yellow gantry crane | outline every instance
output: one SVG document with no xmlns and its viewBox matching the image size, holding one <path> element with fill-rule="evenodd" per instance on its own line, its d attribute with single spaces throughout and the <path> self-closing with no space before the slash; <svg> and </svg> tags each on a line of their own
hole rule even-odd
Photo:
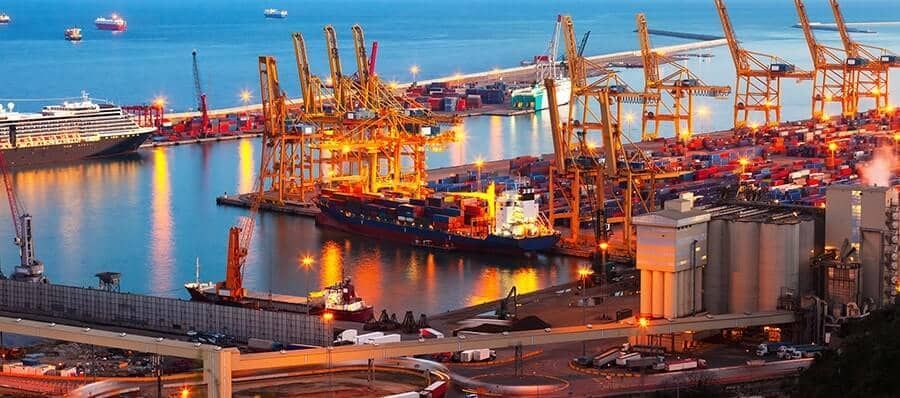
<svg viewBox="0 0 900 398">
<path fill-rule="evenodd" d="M 655 189 L 651 188 L 655 181 L 653 166 L 635 146 L 625 146 L 619 121 L 622 115 L 622 105 L 652 103 L 659 100 L 659 95 L 635 92 L 614 72 L 597 65 L 592 65 L 579 53 L 574 31 L 574 24 L 570 16 L 562 16 L 561 21 L 569 73 L 572 86 L 568 117 L 565 121 L 561 120 L 553 79 L 545 79 L 545 86 L 547 90 L 555 157 L 550 173 L 549 216 L 552 225 L 556 225 L 557 220 L 568 220 L 569 226 L 568 233 L 564 234 L 564 244 L 582 245 L 581 228 L 582 221 L 594 221 L 595 229 L 593 247 L 608 241 L 605 232 L 596 232 L 607 224 L 623 224 L 623 249 L 632 254 L 632 219 L 635 204 L 650 212 L 653 207 Z M 605 72 L 597 79 L 589 83 L 586 71 L 588 68 Z M 606 206 L 607 198 L 615 201 L 617 215 L 608 217 Z M 582 211 L 583 200 L 587 200 L 587 212 Z M 558 197 L 566 206 L 557 204 Z M 593 140 L 599 136 L 599 142 Z"/>
<path fill-rule="evenodd" d="M 347 75 L 342 69 L 336 30 L 329 24 L 324 30 L 330 77 L 325 82 L 311 73 L 304 37 L 299 32 L 292 35 L 303 102 L 298 111 L 288 113 L 284 95 L 264 102 L 267 121 L 263 148 L 264 154 L 260 172 L 262 189 L 259 196 L 262 200 L 282 203 L 286 201 L 309 202 L 320 189 L 350 184 L 369 192 L 385 190 L 403 191 L 415 196 L 426 195 L 426 151 L 442 149 L 457 138 L 454 130 L 446 127 L 458 124 L 459 118 L 436 116 L 401 97 L 395 95 L 376 78 L 373 63 L 366 54 L 363 30 L 358 24 L 352 28 L 358 69 L 355 75 Z M 264 75 L 261 71 L 261 85 L 278 78 L 274 59 L 269 59 Z"/>
<path fill-rule="evenodd" d="M 656 95 L 660 100 L 652 102 L 644 101 L 642 115 L 642 140 L 652 140 L 658 137 L 662 123 L 673 123 L 675 138 L 685 140 L 693 134 L 694 96 L 721 98 L 727 97 L 731 92 L 730 86 L 709 86 L 687 68 L 679 64 L 673 59 L 652 49 L 646 16 L 641 12 L 636 18 L 637 29 L 641 51 L 645 81 L 644 93 Z M 668 62 L 674 70 L 663 76 L 661 65 Z"/>
<path fill-rule="evenodd" d="M 846 62 L 847 56 L 844 50 L 824 45 L 818 42 L 815 36 L 803 0 L 794 0 L 795 6 L 812 59 L 815 75 L 813 84 L 812 103 L 812 119 L 826 121 L 829 117 L 827 110 L 828 103 L 836 103 L 840 105 L 841 114 L 845 116 L 855 115 L 857 111 L 857 83 L 858 71 Z"/>
<path fill-rule="evenodd" d="M 747 50 L 743 48 L 737 39 L 724 0 L 714 0 L 735 67 L 737 78 L 735 89 L 734 112 L 734 124 L 735 128 L 746 127 L 753 127 L 757 122 L 750 118 L 755 114 L 762 114 L 763 122 L 767 125 L 778 125 L 781 120 L 781 79 L 807 80 L 813 78 L 813 73 L 797 69 L 796 66 L 776 56 Z"/>
<path fill-rule="evenodd" d="M 841 9 L 837 0 L 830 0 L 831 7 L 847 58 L 845 62 L 848 67 L 856 70 L 857 76 L 855 89 L 857 102 L 863 98 L 871 98 L 877 111 L 881 113 L 886 113 L 892 110 L 890 102 L 889 79 L 890 69 L 900 67 L 900 57 L 886 49 L 862 44 L 855 41 L 850 37 Z M 858 111 L 858 102 L 856 107 Z"/>
</svg>

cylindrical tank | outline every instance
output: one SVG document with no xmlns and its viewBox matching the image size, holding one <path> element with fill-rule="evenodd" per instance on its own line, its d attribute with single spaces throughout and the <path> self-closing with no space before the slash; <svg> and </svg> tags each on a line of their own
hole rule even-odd
<svg viewBox="0 0 900 398">
<path fill-rule="evenodd" d="M 728 226 L 729 222 L 721 219 L 712 219 L 708 225 L 708 249 L 707 265 L 704 271 L 703 284 L 703 308 L 713 314 L 726 313 L 728 309 L 727 303 L 728 279 L 729 272 L 727 251 L 728 243 Z"/>
<path fill-rule="evenodd" d="M 663 275 L 664 292 L 663 305 L 663 316 L 666 318 L 674 318 L 678 316 L 676 306 L 677 304 L 675 298 L 677 293 L 676 292 L 677 287 L 675 279 L 675 272 L 664 272 Z"/>
<path fill-rule="evenodd" d="M 799 273 L 798 282 L 799 289 L 798 292 L 801 296 L 813 290 L 813 273 L 811 267 L 811 258 L 815 253 L 815 222 L 810 219 L 801 221 L 799 228 L 799 260 L 798 269 Z"/>
<path fill-rule="evenodd" d="M 785 273 L 784 267 L 785 263 L 784 258 L 786 245 L 784 233 L 779 224 L 763 223 L 760 227 L 758 267 L 759 271 L 758 290 L 759 294 L 758 309 L 762 311 L 773 311 L 777 309 L 778 297 Z"/>
<path fill-rule="evenodd" d="M 640 281 L 640 316 L 645 317 L 652 316 L 652 304 L 653 288 L 652 271 L 646 270 L 641 270 L 640 273 L 641 278 Z"/>
<path fill-rule="evenodd" d="M 663 272 L 659 271 L 652 271 L 653 274 L 652 279 L 653 284 L 652 293 L 652 316 L 655 318 L 659 318 L 663 316 L 664 310 L 664 291 Z"/>
<path fill-rule="evenodd" d="M 734 221 L 729 227 L 729 239 L 731 243 L 729 257 L 730 261 L 729 300 L 729 312 L 733 313 L 756 312 L 758 308 L 758 290 L 759 274 L 758 269 L 759 247 L 759 223 L 752 222 Z"/>
</svg>

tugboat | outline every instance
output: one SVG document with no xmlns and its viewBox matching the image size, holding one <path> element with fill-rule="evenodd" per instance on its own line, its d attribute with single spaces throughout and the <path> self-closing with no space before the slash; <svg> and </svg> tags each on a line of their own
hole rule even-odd
<svg viewBox="0 0 900 398">
<path fill-rule="evenodd" d="M 264 15 L 266 18 L 281 19 L 285 18 L 289 15 L 288 14 L 287 10 L 276 9 L 272 8 L 269 8 L 264 10 Z"/>
<path fill-rule="evenodd" d="M 232 297 L 230 291 L 224 288 L 223 284 L 211 282 L 199 282 L 199 260 L 197 261 L 196 281 L 184 285 L 192 300 L 217 304 L 306 314 L 317 315 L 327 312 L 333 314 L 336 320 L 364 323 L 374 316 L 374 309 L 361 298 L 357 296 L 350 278 L 343 278 L 339 283 L 329 286 L 318 292 L 310 292 L 308 297 L 258 292 L 244 289 L 242 298 L 237 300 Z"/>
<path fill-rule="evenodd" d="M 73 27 L 65 30 L 65 38 L 70 41 L 77 42 L 82 40 L 82 36 L 81 29 L 77 27 Z"/>
<path fill-rule="evenodd" d="M 7 24 L 11 22 L 11 17 L 7 14 L 0 12 L 0 24 Z"/>
<path fill-rule="evenodd" d="M 116 14 L 112 14 L 109 18 L 103 17 L 99 17 L 94 21 L 96 28 L 100 30 L 117 31 L 125 31 L 127 28 L 127 21 L 122 18 Z"/>
</svg>

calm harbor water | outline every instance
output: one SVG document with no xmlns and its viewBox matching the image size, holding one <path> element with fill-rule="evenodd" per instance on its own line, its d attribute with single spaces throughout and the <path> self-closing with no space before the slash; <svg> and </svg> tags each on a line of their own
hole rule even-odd
<svg viewBox="0 0 900 398">
<path fill-rule="evenodd" d="M 304 31 L 319 74 L 326 70 L 321 27 L 332 22 L 340 31 L 346 67 L 351 59 L 350 24 L 362 23 L 369 40 L 379 40 L 379 72 L 384 79 L 408 80 L 409 65 L 419 65 L 425 78 L 513 65 L 545 50 L 556 13 L 572 13 L 579 34 L 592 30 L 587 53 L 598 54 L 635 48 L 634 13 L 645 10 L 653 28 L 715 34 L 720 30 L 711 0 L 562 1 L 520 0 L 515 2 L 466 0 L 447 2 L 406 0 L 332 1 L 185 1 L 63 0 L 27 1 L 0 0 L 0 10 L 12 15 L 14 23 L 0 27 L 0 102 L 16 101 L 18 109 L 37 109 L 49 101 L 20 101 L 77 95 L 81 89 L 122 104 L 145 102 L 158 95 L 167 96 L 170 106 L 180 111 L 192 106 L 191 49 L 199 49 L 204 83 L 213 107 L 237 105 L 240 89 L 257 89 L 256 55 L 273 53 L 282 63 L 282 83 L 296 96 L 289 32 Z M 194 278 L 194 262 L 199 256 L 203 280 L 222 280 L 227 228 L 245 211 L 215 206 L 214 196 L 251 189 L 260 157 L 255 139 L 144 150 L 132 156 L 20 171 L 14 175 L 20 199 L 35 217 L 38 256 L 47 263 L 48 275 L 55 282 L 85 286 L 97 284 L 92 275 L 105 270 L 123 272 L 123 291 L 187 298 L 181 284 Z M 368 240 L 316 228 L 312 219 L 262 214 L 246 268 L 246 284 L 254 290 L 298 294 L 336 281 L 342 272 L 355 278 L 360 293 L 380 310 L 436 312 L 503 296 L 512 285 L 525 292 L 575 279 L 580 260 L 544 256 L 513 258 L 434 252 Z M 513 117 L 482 117 L 465 120 L 466 141 L 431 155 L 428 166 L 437 167 L 552 151 L 546 114 Z M 800 30 L 789 28 L 796 18 L 792 5 L 781 0 L 731 1 L 729 5 L 738 33 L 748 48 L 781 54 L 802 66 L 810 64 Z M 894 0 L 846 0 L 842 2 L 849 21 L 900 21 L 900 5 Z M 687 64 L 710 84 L 733 84 L 733 73 L 726 49 L 711 49 L 713 60 L 690 59 Z M 784 100 L 786 118 L 801 118 L 808 113 L 809 84 L 787 83 Z M 18 257 L 6 206 L 0 206 L 0 245 L 2 268 L 7 274 Z M 725 128 L 730 117 L 731 99 L 699 101 L 711 111 L 696 121 L 701 129 Z M 129 19 L 129 30 L 123 34 L 94 31 L 92 19 L 115 11 Z M 900 47 L 900 25 L 873 26 L 880 33 L 861 37 L 871 44 Z M 64 27 L 76 24 L 85 28 L 85 41 L 74 45 L 61 39 Z M 831 21 L 826 1 L 808 1 L 812 20 Z M 261 13 L 264 7 L 287 8 L 291 14 L 287 20 L 263 20 Z M 622 76 L 639 89 L 642 72 L 627 69 Z M 309 273 L 300 267 L 298 259 L 308 253 L 317 259 Z M 684 40 L 653 37 L 655 45 L 676 44 Z M 836 45 L 837 34 L 821 31 L 820 38 Z M 638 137 L 639 125 L 625 125 L 626 132 Z"/>
</svg>

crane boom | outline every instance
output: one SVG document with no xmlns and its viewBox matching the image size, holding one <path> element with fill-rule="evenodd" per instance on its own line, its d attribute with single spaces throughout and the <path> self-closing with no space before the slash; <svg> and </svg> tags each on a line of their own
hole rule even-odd
<svg viewBox="0 0 900 398">
<path fill-rule="evenodd" d="M 334 100 L 339 109 L 343 111 L 348 108 L 346 103 L 349 89 L 344 81 L 337 39 L 336 32 L 333 26 L 329 24 L 325 26 L 323 30 L 325 35 L 327 56 L 329 63 Z"/>
<path fill-rule="evenodd" d="M 725 37 L 736 69 L 739 70 L 746 70 L 750 68 L 750 66 L 743 49 L 736 37 L 735 31 L 732 24 L 727 8 L 723 0 L 715 0 L 715 5 L 718 12 Z"/>
<path fill-rule="evenodd" d="M 889 80 L 891 68 L 900 67 L 900 57 L 887 49 L 858 43 L 850 37 L 838 0 L 830 0 L 830 4 L 847 58 L 845 62 L 848 68 L 852 68 L 856 73 L 855 87 L 856 101 L 863 97 L 872 99 L 876 110 L 883 114 L 890 111 L 890 90 Z M 854 107 L 858 110 L 859 104 Z"/>
<path fill-rule="evenodd" d="M 201 114 L 201 129 L 200 134 L 204 136 L 210 133 L 211 128 L 211 124 L 208 113 L 207 98 L 206 94 L 202 90 L 197 54 L 197 50 L 192 50 L 192 69 L 195 93 L 198 105 L 198 109 Z"/>
<path fill-rule="evenodd" d="M 650 42 L 649 31 L 647 24 L 646 17 L 643 13 L 639 13 L 636 18 L 637 20 L 637 24 L 643 68 L 645 79 L 645 83 L 649 85 L 659 83 L 659 64 L 657 56 L 652 51 Z"/>
<path fill-rule="evenodd" d="M 15 234 L 14 242 L 20 249 L 20 264 L 16 268 L 12 276 L 16 280 L 32 282 L 45 282 L 43 263 L 35 258 L 34 243 L 32 228 L 32 217 L 25 211 L 19 200 L 6 158 L 0 150 L 0 168 L 6 192 Z M 11 127 L 10 136 L 15 136 L 15 127 Z"/>
</svg>

